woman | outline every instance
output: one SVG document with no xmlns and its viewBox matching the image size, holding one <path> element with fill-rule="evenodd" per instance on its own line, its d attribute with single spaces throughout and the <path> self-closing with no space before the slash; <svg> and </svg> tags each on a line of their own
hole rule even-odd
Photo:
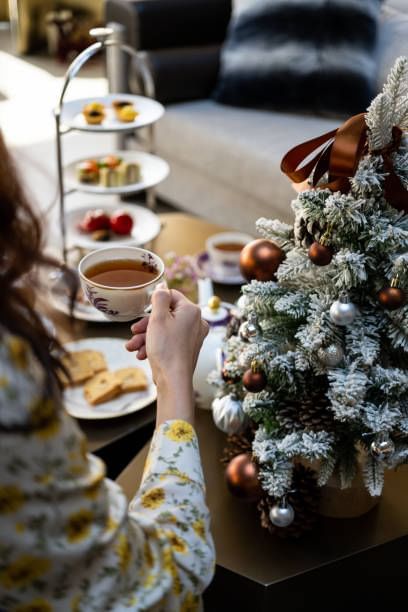
<svg viewBox="0 0 408 612">
<path fill-rule="evenodd" d="M 196 435 L 193 428 L 192 375 L 200 347 L 207 332 L 198 309 L 178 293 L 161 288 L 153 296 L 151 318 L 135 324 L 127 349 L 137 350 L 139 359 L 149 358 L 158 391 L 156 428 L 141 487 L 128 509 L 125 497 L 116 484 L 104 478 L 104 466 L 99 459 L 86 453 L 84 438 L 76 424 L 62 409 L 57 374 L 62 365 L 48 350 L 50 339 L 40 319 L 18 286 L 33 267 L 52 264 L 41 253 L 41 232 L 38 220 L 27 203 L 4 144 L 0 139 L 0 610 L 21 612 L 137 610 L 188 611 L 200 609 L 200 595 L 212 578 L 214 556 Z"/>
</svg>

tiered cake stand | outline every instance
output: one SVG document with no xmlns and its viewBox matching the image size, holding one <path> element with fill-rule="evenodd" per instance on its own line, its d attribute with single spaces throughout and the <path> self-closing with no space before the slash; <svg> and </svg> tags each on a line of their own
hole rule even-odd
<svg viewBox="0 0 408 612">
<path fill-rule="evenodd" d="M 133 48 L 114 39 L 112 30 L 108 28 L 95 28 L 89 32 L 98 40 L 76 57 L 67 70 L 58 104 L 54 112 L 56 124 L 58 177 L 59 189 L 61 248 L 63 259 L 67 264 L 67 214 L 65 202 L 67 196 L 76 191 L 110 195 L 114 194 L 125 195 L 145 191 L 147 207 L 152 210 L 155 206 L 154 187 L 168 176 L 169 168 L 166 162 L 153 154 L 153 125 L 164 113 L 163 106 L 151 98 L 154 90 L 150 75 L 139 61 L 138 53 Z M 62 158 L 62 136 L 74 130 L 103 134 L 108 132 L 129 133 L 145 127 L 149 128 L 147 147 L 150 152 L 130 151 L 100 151 L 95 157 L 113 154 L 126 160 L 139 163 L 141 167 L 141 180 L 135 183 L 117 187 L 106 187 L 81 183 L 76 177 L 75 166 L 83 160 L 78 159 L 64 168 Z M 138 71 L 143 81 L 143 90 L 147 96 L 136 96 L 125 93 L 110 94 L 102 97 L 75 100 L 64 103 L 65 94 L 70 83 L 86 62 L 96 54 L 112 46 L 116 46 L 131 57 L 137 64 Z M 139 113 L 133 122 L 124 123 L 117 120 L 111 106 L 113 99 L 124 99 L 131 102 Z M 102 102 L 106 109 L 106 116 L 101 125 L 88 125 L 82 113 L 83 106 L 91 102 Z M 93 248 L 107 246 L 106 243 L 95 242 Z M 146 236 L 146 242 L 155 236 Z M 143 243 L 134 237 L 133 242 Z"/>
</svg>

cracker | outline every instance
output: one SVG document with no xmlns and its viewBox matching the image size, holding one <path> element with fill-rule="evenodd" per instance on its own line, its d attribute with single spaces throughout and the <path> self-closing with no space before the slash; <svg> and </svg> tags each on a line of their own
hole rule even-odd
<svg viewBox="0 0 408 612">
<path fill-rule="evenodd" d="M 144 371 L 142 369 L 134 367 L 129 367 L 116 370 L 114 373 L 116 379 L 119 383 L 123 393 L 135 391 L 143 391 L 147 389 L 148 385 L 148 381 Z"/>
<path fill-rule="evenodd" d="M 82 351 L 65 354 L 62 358 L 62 362 L 69 374 L 69 379 L 63 374 L 61 374 L 61 380 L 64 386 L 81 384 L 90 378 L 94 375 L 94 371 L 87 357 L 82 355 Z"/>
<path fill-rule="evenodd" d="M 61 379 L 64 386 L 81 384 L 89 379 L 96 373 L 106 370 L 107 366 L 104 355 L 101 352 L 92 350 L 81 350 L 71 352 L 63 356 L 62 362 L 70 374 L 70 380 L 65 376 L 61 374 Z"/>
<path fill-rule="evenodd" d="M 121 387 L 114 373 L 105 371 L 97 374 L 87 381 L 84 387 L 84 398 L 92 405 L 99 404 L 110 400 L 117 396 L 121 391 Z"/>
<path fill-rule="evenodd" d="M 107 365 L 104 354 L 102 352 L 93 350 L 85 350 L 81 351 L 87 359 L 95 374 L 99 372 L 107 370 Z"/>
</svg>

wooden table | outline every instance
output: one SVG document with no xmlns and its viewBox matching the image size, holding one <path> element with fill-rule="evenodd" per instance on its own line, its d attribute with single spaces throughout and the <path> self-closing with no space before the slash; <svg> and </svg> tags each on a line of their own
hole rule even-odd
<svg viewBox="0 0 408 612">
<path fill-rule="evenodd" d="M 314 532 L 299 541 L 285 541 L 271 536 L 260 527 L 256 509 L 230 496 L 225 487 L 223 471 L 219 461 L 224 442 L 224 435 L 214 427 L 210 412 L 198 411 L 196 428 L 199 438 L 217 555 L 217 569 L 215 579 L 205 595 L 207 612 L 261 612 L 281 609 L 287 612 L 305 612 L 311 608 L 315 612 L 344 611 L 350 603 L 363 602 L 365 611 L 387 610 L 402 600 L 405 606 L 404 578 L 407 574 L 406 563 L 408 524 L 408 466 L 387 474 L 385 492 L 380 504 L 367 515 L 358 519 L 324 519 Z M 151 246 L 160 256 L 171 250 L 183 255 L 203 251 L 206 237 L 224 229 L 188 215 L 172 213 L 161 216 L 164 230 Z M 92 450 L 103 449 L 154 420 L 154 405 L 139 413 L 103 422 L 80 422 L 81 426 L 86 433 Z M 97 325 L 77 324 L 73 330 L 65 316 L 54 313 L 52 317 L 63 341 L 84 337 L 111 336 L 126 339 L 129 335 L 128 325 L 117 324 Z M 138 488 L 148 447 L 148 443 L 128 466 L 118 479 L 130 499 Z M 215 291 L 225 301 L 234 301 L 238 296 L 238 288 L 215 286 Z"/>
<path fill-rule="evenodd" d="M 289 541 L 272 536 L 260 526 L 258 513 L 254 505 L 245 503 L 231 496 L 226 489 L 223 470 L 220 459 L 226 436 L 214 426 L 210 412 L 199 410 L 196 421 L 207 491 L 207 499 L 212 519 L 212 529 L 217 555 L 217 568 L 215 578 L 205 597 L 208 612 L 268 612 L 278 610 L 285 612 L 296 612 L 345 610 L 347 603 L 362 601 L 365 611 L 391 610 L 391 604 L 406 602 L 405 583 L 402 578 L 407 576 L 406 557 L 408 550 L 408 465 L 387 474 L 384 494 L 379 504 L 365 516 L 355 519 L 321 519 L 320 525 L 311 533 L 299 540 Z M 117 479 L 130 499 L 139 485 L 149 444 L 148 443 Z M 390 605 L 380 608 L 380 601 Z"/>
<path fill-rule="evenodd" d="M 160 234 L 148 247 L 162 257 L 168 252 L 173 251 L 180 255 L 198 254 L 204 251 L 207 238 L 217 232 L 226 231 L 224 228 L 184 213 L 167 213 L 160 215 L 162 230 Z M 80 420 L 79 424 L 87 436 L 89 449 L 94 452 L 103 448 L 140 429 L 153 422 L 155 418 L 155 404 L 141 411 L 119 418 L 101 421 L 92 421 Z M 52 320 L 58 332 L 58 337 L 62 343 L 83 338 L 104 337 L 122 338 L 125 342 L 130 336 L 129 324 L 113 323 L 101 324 L 76 321 L 73 325 L 67 316 L 50 308 L 45 308 L 47 316 Z M 218 285 L 214 285 L 215 291 L 224 301 L 233 302 L 239 295 L 239 288 Z"/>
</svg>

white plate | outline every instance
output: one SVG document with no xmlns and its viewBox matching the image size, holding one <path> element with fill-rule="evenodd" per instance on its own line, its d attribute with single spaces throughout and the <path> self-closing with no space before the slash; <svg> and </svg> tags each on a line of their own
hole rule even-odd
<svg viewBox="0 0 408 612">
<path fill-rule="evenodd" d="M 78 180 L 76 170 L 77 164 L 89 159 L 99 159 L 112 153 L 99 153 L 76 160 L 65 167 L 65 174 L 67 187 L 87 193 L 100 194 L 129 194 L 144 190 L 154 186 L 163 181 L 169 175 L 169 167 L 166 161 L 157 156 L 142 152 L 136 151 L 115 151 L 113 154 L 121 158 L 127 162 L 138 162 L 141 166 L 141 179 L 139 182 L 117 187 L 106 187 L 98 185 L 83 183 Z"/>
<path fill-rule="evenodd" d="M 138 361 L 133 353 L 129 353 L 125 348 L 125 340 L 114 338 L 91 338 L 69 343 L 63 346 L 68 351 L 89 349 L 103 352 L 110 371 L 126 367 L 138 367 L 144 370 L 149 383 L 147 391 L 127 393 L 107 402 L 94 406 L 90 406 L 83 396 L 83 385 L 67 388 L 63 394 L 64 405 L 68 413 L 77 418 L 88 419 L 104 419 L 120 417 L 140 410 L 149 405 L 155 400 L 157 395 L 156 388 L 152 380 L 152 374 L 148 361 Z"/>
<path fill-rule="evenodd" d="M 90 98 L 86 98 L 65 102 L 62 109 L 61 118 L 62 125 L 79 130 L 95 132 L 105 132 L 128 131 L 140 128 L 156 122 L 164 113 L 164 107 L 156 101 L 146 97 L 119 93 Z M 123 100 L 127 100 L 132 103 L 135 109 L 139 114 L 133 122 L 122 122 L 117 119 L 111 105 L 113 100 Z M 87 124 L 82 112 L 84 106 L 93 102 L 101 102 L 105 107 L 106 117 L 100 125 L 91 125 Z"/>
<path fill-rule="evenodd" d="M 245 279 L 243 278 L 241 274 L 228 276 L 220 273 L 212 268 L 207 251 L 199 255 L 197 259 L 198 266 L 203 273 L 214 282 L 221 284 L 230 285 L 241 285 L 246 283 Z"/>
<path fill-rule="evenodd" d="M 76 302 L 72 314 L 75 319 L 97 323 L 111 323 L 103 314 L 88 303 Z M 57 284 L 56 284 L 50 288 L 49 294 L 50 302 L 54 308 L 68 316 L 70 316 L 70 308 L 68 295 L 58 290 Z"/>
<path fill-rule="evenodd" d="M 160 233 L 161 225 L 160 219 L 156 214 L 144 207 L 137 205 L 128 205 L 123 206 L 119 203 L 117 204 L 109 204 L 102 206 L 97 204 L 84 206 L 66 212 L 67 241 L 69 245 L 92 250 L 105 247 L 110 247 L 127 245 L 142 246 L 148 243 L 152 240 Z M 122 210 L 129 214 L 133 219 L 134 223 L 131 234 L 126 236 L 116 236 L 108 241 L 97 241 L 92 239 L 90 234 L 83 233 L 78 229 L 78 225 L 88 210 L 101 209 L 110 215 L 117 210 Z"/>
</svg>

